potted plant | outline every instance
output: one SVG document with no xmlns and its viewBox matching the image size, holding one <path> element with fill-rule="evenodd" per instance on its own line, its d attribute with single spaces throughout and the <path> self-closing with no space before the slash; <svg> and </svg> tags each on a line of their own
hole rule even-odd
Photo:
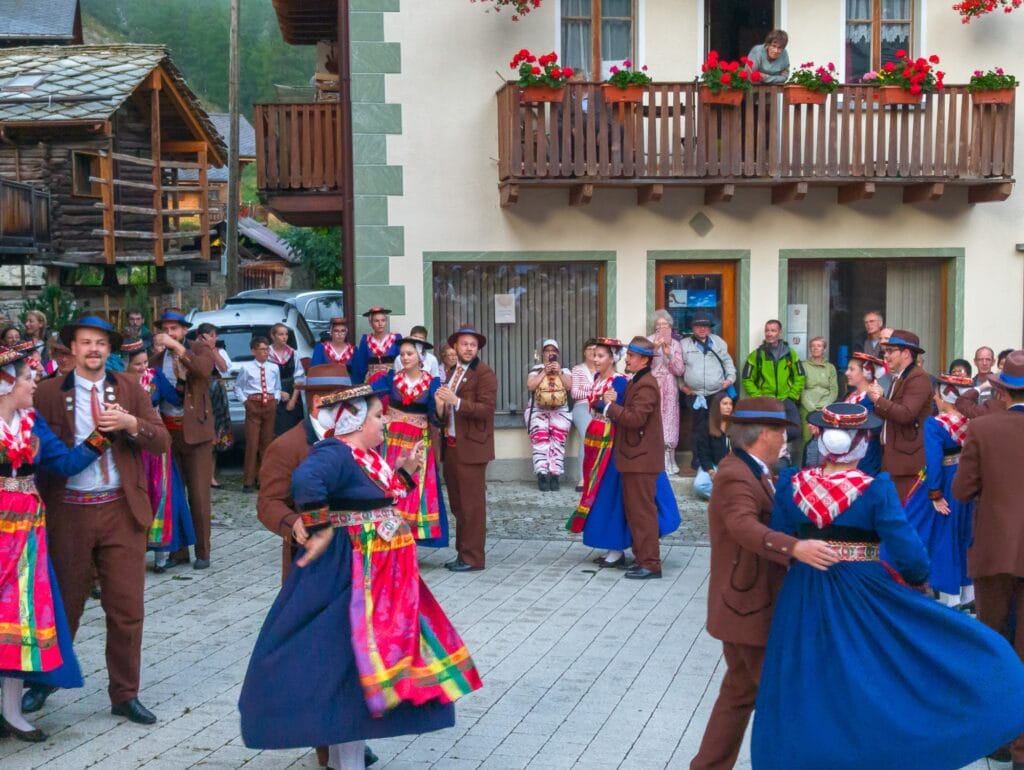
<svg viewBox="0 0 1024 770">
<path fill-rule="evenodd" d="M 645 87 L 652 82 L 652 78 L 647 74 L 647 65 L 642 66 L 639 70 L 633 68 L 633 63 L 629 60 L 625 60 L 622 64 L 622 68 L 613 65 L 610 69 L 611 76 L 602 88 L 605 101 L 609 103 L 620 102 L 638 103 L 642 101 Z"/>
<path fill-rule="evenodd" d="M 824 104 L 829 93 L 834 92 L 839 86 L 835 73 L 835 65 L 831 62 L 824 66 L 815 67 L 814 62 L 806 62 L 793 72 L 787 81 L 784 88 L 784 97 L 789 104 Z"/>
<path fill-rule="evenodd" d="M 1005 13 L 1010 13 L 1017 8 L 1022 6 L 1022 0 L 964 0 L 951 6 L 961 17 L 961 21 L 965 24 L 969 23 L 972 18 L 981 16 L 1001 9 Z"/>
<path fill-rule="evenodd" d="M 914 59 L 908 56 L 905 50 L 900 49 L 895 52 L 898 62 L 887 62 L 877 71 L 868 72 L 863 76 L 862 81 L 877 86 L 876 97 L 881 104 L 920 104 L 923 94 L 942 90 L 944 73 L 932 67 L 940 62 L 939 57 L 933 54 L 927 58 L 921 57 Z"/>
<path fill-rule="evenodd" d="M 504 6 L 513 10 L 512 21 L 518 21 L 520 17 L 541 6 L 542 0 L 469 0 L 473 3 L 480 2 L 481 4 L 492 3 L 496 12 L 500 12 Z"/>
<path fill-rule="evenodd" d="M 761 76 L 759 72 L 750 70 L 750 60 L 745 56 L 736 61 L 721 60 L 717 52 L 712 50 L 701 67 L 700 85 L 700 100 L 705 103 L 729 106 L 738 106 L 742 101 L 745 93 L 749 92 L 754 84 L 760 82 Z"/>
<path fill-rule="evenodd" d="M 1013 100 L 1014 89 L 1017 85 L 1016 77 L 1006 74 L 1002 68 L 995 68 L 985 72 L 975 70 L 967 86 L 974 104 L 1008 104 Z"/>
<path fill-rule="evenodd" d="M 564 86 L 574 73 L 572 67 L 559 67 L 557 54 L 553 52 L 536 57 L 528 49 L 521 49 L 513 58 L 509 66 L 518 71 L 519 78 L 516 83 L 522 90 L 521 97 L 523 101 L 534 102 L 562 102 L 564 97 Z"/>
</svg>

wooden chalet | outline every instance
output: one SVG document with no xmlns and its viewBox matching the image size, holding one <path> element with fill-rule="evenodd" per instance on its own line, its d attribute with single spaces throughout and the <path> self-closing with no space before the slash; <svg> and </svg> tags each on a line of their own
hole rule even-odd
<svg viewBox="0 0 1024 770">
<path fill-rule="evenodd" d="M 225 220 L 228 200 L 229 168 L 225 166 L 211 166 L 207 171 L 210 224 L 217 224 Z M 256 160 L 256 143 L 254 128 L 243 115 L 239 115 L 239 176 L 244 171 L 245 167 Z M 230 114 L 226 113 L 209 113 L 209 117 L 220 135 L 229 143 Z M 196 209 L 199 205 L 199 192 L 191 192 L 177 195 L 174 206 L 185 209 Z M 198 169 L 184 169 L 179 172 L 178 179 L 183 182 L 198 183 L 199 178 Z"/>
<path fill-rule="evenodd" d="M 53 268 L 103 267 L 105 292 L 118 284 L 116 266 L 155 265 L 157 281 L 162 283 L 167 262 L 211 259 L 208 168 L 223 166 L 228 156 L 222 138 L 162 45 L 79 46 L 0 48 L 0 177 L 49 195 L 49 251 L 28 252 L 29 258 Z M 184 194 L 195 195 L 193 208 L 183 209 L 177 203 Z M 182 171 L 195 171 L 194 180 L 181 180 Z"/>
</svg>

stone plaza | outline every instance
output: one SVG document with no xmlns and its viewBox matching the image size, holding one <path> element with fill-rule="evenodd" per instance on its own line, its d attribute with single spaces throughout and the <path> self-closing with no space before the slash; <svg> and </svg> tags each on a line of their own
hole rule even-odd
<svg viewBox="0 0 1024 770">
<path fill-rule="evenodd" d="M 571 490 L 544 495 L 520 483 L 490 484 L 488 491 L 492 517 L 485 572 L 453 574 L 441 567 L 453 550 L 421 551 L 422 575 L 469 645 L 484 680 L 484 688 L 458 701 L 456 727 L 441 732 L 372 742 L 381 768 L 454 770 L 536 768 L 686 768 L 698 746 L 724 670 L 720 644 L 704 632 L 709 555 L 704 506 L 691 498 L 688 479 L 672 481 L 681 503 L 685 527 L 663 543 L 665 578 L 657 581 L 626 581 L 619 570 L 600 570 L 590 562 L 597 554 L 564 530 L 564 520 L 577 499 Z M 0 740 L 0 766 L 7 770 L 135 769 L 180 770 L 187 768 L 269 770 L 318 767 L 312 750 L 262 752 L 246 749 L 239 736 L 237 700 L 250 653 L 280 581 L 280 540 L 256 523 L 253 496 L 222 490 L 215 493 L 213 565 L 202 573 L 183 567 L 147 576 L 142 700 L 160 719 L 154 727 L 142 727 L 110 715 L 103 650 L 105 630 L 99 602 L 89 600 L 76 647 L 86 680 L 84 689 L 57 692 L 34 720 L 51 738 L 34 746 L 8 738 Z M 737 768 L 750 768 L 748 746 L 744 746 Z M 981 760 L 970 769 L 1009 767 Z M 233 474 L 224 472 L 221 479 L 237 490 Z M 316 688 L 316 681 L 299 681 L 296 688 Z"/>
</svg>

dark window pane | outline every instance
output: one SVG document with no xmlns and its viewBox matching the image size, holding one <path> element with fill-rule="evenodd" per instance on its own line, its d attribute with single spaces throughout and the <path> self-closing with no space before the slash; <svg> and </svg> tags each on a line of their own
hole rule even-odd
<svg viewBox="0 0 1024 770">
<path fill-rule="evenodd" d="M 867 24 L 847 24 L 846 57 L 846 78 L 848 82 L 858 82 L 864 74 L 872 69 L 871 62 L 871 26 Z"/>
</svg>

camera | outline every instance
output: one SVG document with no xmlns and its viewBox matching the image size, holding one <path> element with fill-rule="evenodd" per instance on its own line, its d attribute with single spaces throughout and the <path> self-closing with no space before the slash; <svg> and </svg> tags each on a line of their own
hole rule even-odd
<svg viewBox="0 0 1024 770">
<path fill-rule="evenodd" d="M 548 357 L 548 362 L 550 363 L 557 362 L 558 360 L 558 355 L 555 353 L 551 353 Z"/>
</svg>

